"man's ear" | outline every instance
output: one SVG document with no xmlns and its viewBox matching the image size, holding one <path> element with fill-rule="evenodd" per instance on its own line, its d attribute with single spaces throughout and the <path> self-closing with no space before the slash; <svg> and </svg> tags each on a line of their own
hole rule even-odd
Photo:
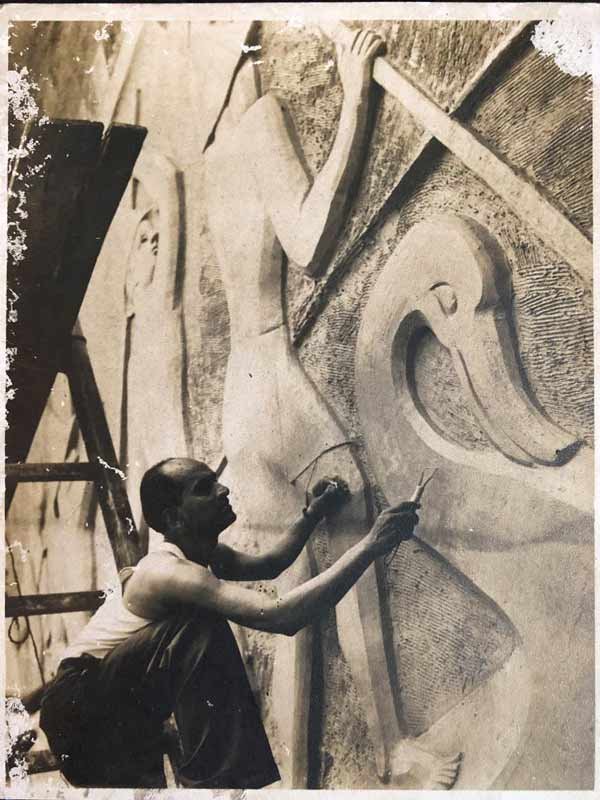
<svg viewBox="0 0 600 800">
<path fill-rule="evenodd" d="M 164 528 L 169 531 L 173 530 L 178 526 L 179 520 L 179 512 L 176 506 L 172 506 L 163 510 L 162 515 L 162 519 Z"/>
</svg>

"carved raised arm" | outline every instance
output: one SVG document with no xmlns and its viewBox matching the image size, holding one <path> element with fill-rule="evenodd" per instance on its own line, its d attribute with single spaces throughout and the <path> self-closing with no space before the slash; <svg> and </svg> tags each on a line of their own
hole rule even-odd
<svg viewBox="0 0 600 800">
<path fill-rule="evenodd" d="M 371 30 L 354 31 L 348 42 L 337 47 L 338 70 L 343 88 L 344 99 L 335 140 L 327 160 L 312 182 L 304 169 L 291 119 L 284 104 L 275 95 L 267 95 L 257 102 L 244 118 L 249 160 L 253 166 L 262 197 L 280 242 L 287 255 L 313 277 L 317 277 L 323 272 L 347 213 L 351 186 L 360 172 L 364 158 L 366 139 L 368 106 L 373 60 L 383 47 L 383 41 Z"/>
</svg>

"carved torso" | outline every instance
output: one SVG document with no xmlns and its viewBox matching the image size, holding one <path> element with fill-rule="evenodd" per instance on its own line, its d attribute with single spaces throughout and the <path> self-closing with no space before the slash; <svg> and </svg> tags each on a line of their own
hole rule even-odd
<svg viewBox="0 0 600 800">
<path fill-rule="evenodd" d="M 327 447 L 346 441 L 347 436 L 301 367 L 290 343 L 283 300 L 283 251 L 272 222 L 272 215 L 283 209 L 273 208 L 273 196 L 280 197 L 281 181 L 286 185 L 288 201 L 301 202 L 307 187 L 306 175 L 293 149 L 281 103 L 271 95 L 266 95 L 251 106 L 236 124 L 220 125 L 216 141 L 207 149 L 205 190 L 209 227 L 228 301 L 231 343 L 223 408 L 223 441 L 232 473 L 243 475 L 256 472 L 255 459 L 270 465 L 287 484 Z M 276 480 L 272 496 L 281 496 L 282 488 Z M 302 496 L 301 491 L 293 503 L 295 515 Z M 245 497 L 241 507 L 249 506 L 252 500 Z M 274 195 L 267 197 L 270 187 Z"/>
<path fill-rule="evenodd" d="M 206 153 L 206 173 L 205 192 L 211 236 L 218 258 L 229 307 L 232 345 L 248 337 L 257 335 L 283 324 L 284 320 L 282 300 L 282 274 L 283 252 L 266 212 L 253 167 L 248 158 L 248 138 L 251 134 L 244 119 L 235 128 L 222 132 Z"/>
</svg>

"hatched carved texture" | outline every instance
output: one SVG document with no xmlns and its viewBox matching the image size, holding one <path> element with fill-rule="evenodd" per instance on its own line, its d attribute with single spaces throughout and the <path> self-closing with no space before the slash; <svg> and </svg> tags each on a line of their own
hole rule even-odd
<svg viewBox="0 0 600 800">
<path fill-rule="evenodd" d="M 277 23 L 262 23 L 260 67 L 264 90 L 275 92 L 288 102 L 296 124 L 299 139 L 312 173 L 318 171 L 328 156 L 336 130 L 343 96 L 335 65 L 335 50 L 330 41 L 320 36 L 317 27 L 297 28 Z M 452 105 L 470 78 L 481 68 L 487 56 L 513 27 L 515 23 L 489 23 L 477 21 L 415 22 L 364 21 L 361 26 L 372 28 L 381 34 L 387 45 L 387 60 L 399 67 L 418 86 L 443 107 Z M 356 239 L 376 216 L 419 149 L 424 131 L 397 101 L 376 88 L 374 92 L 373 127 L 361 180 L 351 212 L 341 233 L 337 250 L 332 260 L 334 266 L 342 260 Z M 298 282 L 292 283 L 288 301 L 295 326 L 301 318 L 309 289 Z"/>
<path fill-rule="evenodd" d="M 592 301 L 590 288 L 485 186 L 452 155 L 445 153 L 426 164 L 418 181 L 407 190 L 396 193 L 391 211 L 371 233 L 365 247 L 329 297 L 327 305 L 300 349 L 300 358 L 322 393 L 327 396 L 350 433 L 361 434 L 354 396 L 354 357 L 358 327 L 369 291 L 396 246 L 414 224 L 442 212 L 465 214 L 482 223 L 499 241 L 512 268 L 514 320 L 518 346 L 526 376 L 538 401 L 554 421 L 591 444 L 593 437 Z M 509 622 L 491 605 L 454 577 L 444 564 L 415 544 L 415 552 L 400 552 L 385 575 L 387 602 L 383 604 L 384 617 L 390 620 L 402 706 L 412 734 L 421 732 L 473 687 L 480 684 L 501 665 L 516 642 Z M 554 65 L 530 50 L 509 69 L 506 78 L 483 99 L 474 126 L 519 167 L 531 166 L 537 180 L 554 193 L 573 219 L 584 226 L 591 212 L 591 149 L 586 120 L 590 116 L 589 81 L 556 75 Z M 448 354 L 431 335 L 423 339 L 417 354 L 416 377 L 419 394 L 429 412 L 452 439 L 473 450 L 491 447 L 466 406 Z M 571 119 L 570 141 L 563 146 L 574 174 L 565 178 L 560 158 L 552 157 L 550 142 L 558 137 L 563 118 Z M 336 701 L 324 686 L 324 716 L 336 713 Z M 324 725 L 324 748 L 337 755 L 335 738 Z M 325 652 L 325 674 L 329 675 L 341 653 Z M 533 104 L 536 110 L 515 136 L 514 126 Z M 316 548 L 326 566 L 327 541 L 321 533 Z M 555 92 L 565 117 L 558 118 L 552 110 Z M 548 75 L 548 91 L 541 100 L 544 75 Z M 389 139 L 408 134 L 389 128 Z M 369 472 L 368 458 L 362 449 L 361 459 Z"/>
</svg>

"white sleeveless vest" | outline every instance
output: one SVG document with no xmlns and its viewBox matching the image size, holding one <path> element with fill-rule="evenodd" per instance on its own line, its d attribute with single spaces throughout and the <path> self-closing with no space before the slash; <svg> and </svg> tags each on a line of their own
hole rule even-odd
<svg viewBox="0 0 600 800">
<path fill-rule="evenodd" d="M 124 604 L 122 590 L 110 594 L 102 605 L 96 612 L 75 640 L 63 654 L 62 659 L 79 657 L 85 653 L 100 659 L 104 658 L 107 654 L 133 634 L 154 622 L 154 620 L 141 617 L 128 610 Z M 154 552 L 168 552 L 180 558 L 185 559 L 185 555 L 176 545 L 166 542 L 162 542 L 153 549 Z M 122 584 L 130 577 L 135 567 L 121 570 L 120 576 Z"/>
</svg>

